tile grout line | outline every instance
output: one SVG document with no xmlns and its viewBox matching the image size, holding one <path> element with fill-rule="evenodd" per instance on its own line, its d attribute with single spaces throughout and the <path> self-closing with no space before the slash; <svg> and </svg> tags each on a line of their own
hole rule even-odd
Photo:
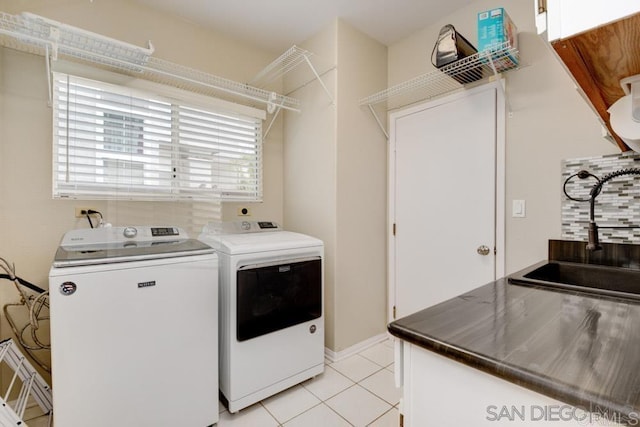
<svg viewBox="0 0 640 427">
<path fill-rule="evenodd" d="M 384 370 L 387 370 L 387 367 L 391 366 L 394 362 L 389 363 L 388 365 L 384 366 L 360 353 L 354 354 L 362 357 L 380 368 L 373 372 L 369 375 L 363 378 L 358 381 L 355 381 L 344 374 L 337 369 L 332 367 L 332 369 L 362 388 L 385 403 L 392 407 L 381 416 L 382 416 L 397 406 L 398 405 L 388 401 L 384 398 L 380 396 L 361 383 L 367 379 L 379 373 Z M 327 399 L 327 400 L 340 394 L 352 387 L 350 386 Z M 373 419 L 372 423 L 376 421 Z M 385 345 L 380 343 L 379 345 Z M 363 352 L 367 350 L 366 348 Z"/>
<path fill-rule="evenodd" d="M 396 406 L 392 406 L 391 408 L 375 419 L 368 424 L 367 425 L 367 426 L 371 426 L 374 423 L 382 418 L 386 415 L 391 412 L 395 409 L 398 409 L 394 407 Z"/>
<path fill-rule="evenodd" d="M 332 408 L 332 407 L 328 405 L 323 401 L 322 404 L 324 404 L 330 410 L 337 415 L 351 426 L 355 426 L 344 417 L 339 413 Z"/>
<path fill-rule="evenodd" d="M 388 365 L 384 365 L 384 366 L 377 362 L 363 355 L 360 355 L 360 356 L 377 365 L 383 367 L 381 368 L 385 368 L 393 364 L 394 362 L 389 363 Z"/>
<path fill-rule="evenodd" d="M 264 399 L 258 403 L 262 406 L 262 407 L 276 422 L 279 427 L 281 427 L 283 424 L 276 418 L 274 414 L 270 413 L 272 412 L 266 407 L 263 402 L 267 399 Z"/>
<path fill-rule="evenodd" d="M 389 402 L 381 396 L 380 396 L 365 386 L 359 383 L 356 383 L 356 385 L 358 385 L 368 392 L 384 402 L 388 404 L 392 407 L 393 407 L 396 405 L 390 402 Z"/>
<path fill-rule="evenodd" d="M 384 398 L 380 396 L 361 383 L 363 381 L 379 373 L 387 368 L 383 368 L 379 370 L 364 378 L 360 381 L 355 384 L 362 386 L 361 387 L 380 399 L 385 402 L 389 404 L 393 407 L 398 404 L 396 404 L 389 402 Z"/>
<path fill-rule="evenodd" d="M 358 383 L 354 383 L 354 384 L 348 387 L 339 393 L 338 393 L 331 398 L 333 398 L 346 391 L 357 386 L 379 399 L 384 403 L 390 406 L 385 412 L 376 418 L 370 421 L 367 425 L 368 426 L 375 422 L 377 420 L 396 407 L 396 406 L 388 402 L 368 389 L 362 385 Z M 330 406 L 323 401 L 323 403 L 337 414 L 346 421 L 352 426 L 352 424 Z"/>
<path fill-rule="evenodd" d="M 267 408 L 263 405 L 265 409 L 278 423 L 278 427 L 284 427 L 287 423 L 300 416 L 308 412 L 317 407 L 322 405 L 326 407 L 331 411 L 337 415 L 351 426 L 355 426 L 351 423 L 339 413 L 326 403 L 326 401 L 336 396 L 342 392 L 348 389 L 357 385 L 357 383 L 354 383 L 348 387 L 340 392 L 330 397 L 325 400 L 323 400 L 308 390 L 311 394 L 318 398 L 319 402 L 315 405 L 309 408 L 298 414 L 286 421 L 281 424 L 278 419 L 276 419 L 274 415 L 269 412 Z"/>
</svg>

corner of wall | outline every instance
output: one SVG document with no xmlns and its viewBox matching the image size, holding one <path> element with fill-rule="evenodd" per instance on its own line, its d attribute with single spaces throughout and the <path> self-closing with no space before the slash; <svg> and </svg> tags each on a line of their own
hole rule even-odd
<svg viewBox="0 0 640 427">
<path fill-rule="evenodd" d="M 336 198 L 337 202 L 336 221 L 336 337 L 335 350 L 342 350 L 371 337 L 385 332 L 387 316 L 386 307 L 387 282 L 386 247 L 386 214 L 387 208 L 386 185 L 387 146 L 385 137 L 367 108 L 359 106 L 359 100 L 386 87 L 387 77 L 387 47 L 343 21 L 339 20 L 337 44 L 338 48 L 337 119 L 337 177 Z"/>
<path fill-rule="evenodd" d="M 336 203 L 335 199 L 336 117 L 336 107 L 331 105 L 327 95 L 306 66 L 300 66 L 285 76 L 283 84 L 285 93 L 300 100 L 304 107 L 301 112 L 285 112 L 283 132 L 283 178 L 284 188 L 283 211 L 284 225 L 286 229 L 311 235 L 322 240 L 325 247 L 324 270 L 325 294 L 325 345 L 332 350 L 335 345 L 335 223 Z M 335 98 L 336 74 L 336 22 L 333 22 L 317 34 L 298 45 L 313 54 L 310 59 L 328 89 Z"/>
</svg>

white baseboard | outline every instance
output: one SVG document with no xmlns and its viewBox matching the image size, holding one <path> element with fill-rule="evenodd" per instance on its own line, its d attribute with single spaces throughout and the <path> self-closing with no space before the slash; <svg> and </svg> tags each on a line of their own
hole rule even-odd
<svg viewBox="0 0 640 427">
<path fill-rule="evenodd" d="M 328 348 L 325 348 L 325 358 L 331 362 L 336 362 L 358 353 L 364 350 L 390 338 L 392 336 L 387 333 L 383 333 L 370 338 L 338 352 L 336 352 Z"/>
</svg>

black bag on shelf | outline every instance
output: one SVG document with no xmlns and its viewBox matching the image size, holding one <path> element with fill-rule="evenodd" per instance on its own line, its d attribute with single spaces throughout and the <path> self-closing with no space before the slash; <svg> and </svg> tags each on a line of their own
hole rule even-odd
<svg viewBox="0 0 640 427">
<path fill-rule="evenodd" d="M 431 57 L 432 64 L 439 69 L 469 56 L 476 54 L 477 50 L 469 41 L 456 31 L 453 25 L 448 24 L 440 29 L 437 41 L 433 49 Z M 447 69 L 445 72 L 462 84 L 469 82 L 476 81 L 482 78 L 482 70 L 479 68 L 462 69 Z"/>
</svg>

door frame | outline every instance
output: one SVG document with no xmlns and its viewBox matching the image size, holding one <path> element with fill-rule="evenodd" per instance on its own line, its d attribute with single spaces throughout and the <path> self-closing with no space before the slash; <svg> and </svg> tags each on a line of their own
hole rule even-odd
<svg viewBox="0 0 640 427">
<path fill-rule="evenodd" d="M 505 182 L 506 155 L 505 151 L 506 141 L 506 99 L 504 91 L 504 79 L 499 80 L 484 84 L 433 100 L 431 100 L 394 111 L 389 114 L 388 171 L 387 187 L 388 193 L 388 278 L 388 322 L 396 320 L 394 315 L 397 297 L 396 276 L 396 248 L 395 231 L 396 213 L 395 209 L 396 199 L 395 189 L 396 169 L 396 121 L 400 118 L 431 108 L 458 100 L 482 91 L 496 91 L 496 115 L 495 176 L 495 209 L 494 213 L 495 227 L 495 279 L 503 277 L 505 273 L 505 227 L 506 223 Z M 485 283 L 478 283 L 479 287 Z"/>
</svg>

